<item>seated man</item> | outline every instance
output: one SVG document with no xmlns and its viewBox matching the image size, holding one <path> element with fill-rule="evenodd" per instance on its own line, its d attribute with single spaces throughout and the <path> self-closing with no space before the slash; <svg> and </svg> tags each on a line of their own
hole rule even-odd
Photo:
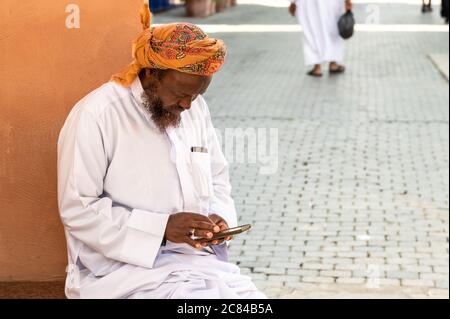
<svg viewBox="0 0 450 319">
<path fill-rule="evenodd" d="M 196 26 L 184 23 L 150 28 L 150 14 L 146 5 L 141 15 L 145 29 L 133 45 L 134 61 L 122 72 L 113 76 L 112 81 L 95 90 L 80 101 L 70 113 L 60 134 L 58 144 L 58 199 L 61 218 L 65 228 L 69 259 L 66 292 L 67 298 L 265 298 L 247 276 L 241 275 L 238 267 L 227 262 L 226 242 L 206 242 L 214 233 L 237 225 L 234 203 L 230 195 L 228 165 L 222 153 L 203 94 L 224 61 L 225 47 L 223 41 L 209 38 Z"/>
</svg>

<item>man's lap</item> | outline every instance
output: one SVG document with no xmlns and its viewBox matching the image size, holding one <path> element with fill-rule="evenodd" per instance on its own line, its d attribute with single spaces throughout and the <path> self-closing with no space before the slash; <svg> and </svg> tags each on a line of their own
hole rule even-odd
<svg viewBox="0 0 450 319">
<path fill-rule="evenodd" d="M 153 268 L 146 268 L 128 264 L 124 264 L 120 267 L 107 275 L 100 277 L 89 274 L 82 279 L 81 294 L 83 298 L 126 298 L 131 295 L 135 298 L 150 298 L 154 295 L 163 298 L 179 298 L 176 296 L 187 298 L 187 294 L 196 295 L 199 299 L 204 294 L 212 296 L 218 295 L 223 296 L 241 298 L 243 294 L 257 290 L 248 276 L 241 275 L 239 269 L 236 265 L 218 260 L 215 255 L 188 255 L 176 253 L 170 254 L 158 254 Z M 240 291 L 240 294 L 235 291 Z"/>
</svg>

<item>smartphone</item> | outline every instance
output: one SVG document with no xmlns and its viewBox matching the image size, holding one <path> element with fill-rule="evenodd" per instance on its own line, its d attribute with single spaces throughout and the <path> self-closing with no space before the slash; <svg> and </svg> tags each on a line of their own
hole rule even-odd
<svg viewBox="0 0 450 319">
<path fill-rule="evenodd" d="M 247 225 L 237 226 L 239 227 L 230 228 L 222 232 L 214 233 L 212 238 L 208 238 L 207 241 L 211 241 L 218 240 L 225 238 L 229 236 L 233 236 L 247 231 L 251 229 L 251 225 L 249 224 L 245 224 Z"/>
</svg>

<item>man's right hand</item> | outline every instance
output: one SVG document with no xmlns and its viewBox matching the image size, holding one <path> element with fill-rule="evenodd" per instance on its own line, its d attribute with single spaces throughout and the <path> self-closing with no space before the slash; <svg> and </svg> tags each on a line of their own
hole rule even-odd
<svg viewBox="0 0 450 319">
<path fill-rule="evenodd" d="M 291 16 L 295 17 L 297 7 L 295 3 L 291 3 L 289 7 L 289 12 L 291 15 Z"/>
<path fill-rule="evenodd" d="M 184 212 L 170 215 L 167 224 L 165 234 L 165 239 L 175 243 L 186 243 L 195 248 L 200 249 L 207 246 L 207 242 L 200 240 L 193 240 L 191 237 L 193 229 L 195 237 L 201 237 L 207 239 L 212 237 L 214 233 L 220 232 L 220 227 L 216 225 L 206 216 L 200 214 Z"/>
</svg>

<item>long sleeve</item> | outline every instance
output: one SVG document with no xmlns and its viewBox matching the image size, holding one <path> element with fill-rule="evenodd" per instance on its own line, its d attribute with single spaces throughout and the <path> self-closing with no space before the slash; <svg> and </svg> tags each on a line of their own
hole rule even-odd
<svg viewBox="0 0 450 319">
<path fill-rule="evenodd" d="M 211 168 L 214 193 L 210 206 L 210 212 L 215 213 L 225 219 L 230 228 L 237 226 L 237 216 L 234 201 L 231 196 L 231 192 L 232 188 L 230 182 L 229 169 L 229 165 L 224 156 L 214 127 L 212 123 L 210 113 L 207 105 L 204 101 L 208 133 L 208 144 L 210 149 L 211 161 Z"/>
<path fill-rule="evenodd" d="M 77 109 L 69 117 L 60 135 L 58 142 L 58 201 L 61 218 L 67 232 L 92 249 L 111 259 L 148 268 L 152 268 L 162 241 L 168 219 L 168 215 L 114 205 L 111 199 L 104 195 L 103 184 L 108 168 L 108 159 L 104 143 L 104 137 L 97 118 L 87 110 Z"/>
</svg>

